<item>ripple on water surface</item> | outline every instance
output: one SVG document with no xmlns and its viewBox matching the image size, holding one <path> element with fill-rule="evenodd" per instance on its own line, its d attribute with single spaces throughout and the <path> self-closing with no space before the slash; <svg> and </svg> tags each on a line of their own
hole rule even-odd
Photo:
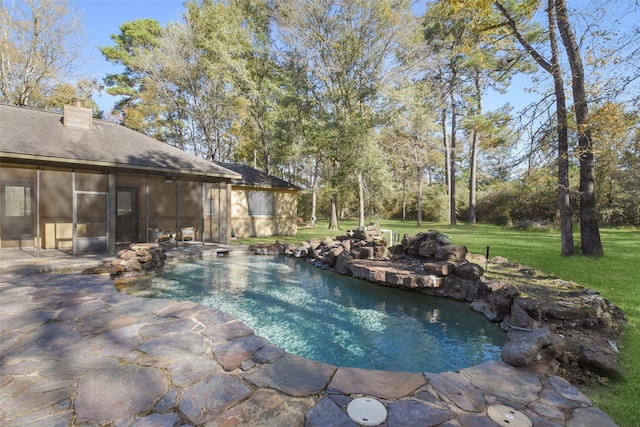
<svg viewBox="0 0 640 427">
<path fill-rule="evenodd" d="M 489 360 L 499 360 L 505 336 L 498 326 L 490 323 L 481 315 L 472 311 L 463 303 L 385 287 L 318 269 L 304 262 L 292 258 L 262 256 L 222 257 L 167 266 L 160 276 L 138 280 L 120 290 L 141 297 L 156 297 L 195 301 L 211 308 L 226 311 L 253 328 L 256 333 L 288 352 L 333 365 L 398 371 L 433 372 L 453 371 Z"/>
</svg>

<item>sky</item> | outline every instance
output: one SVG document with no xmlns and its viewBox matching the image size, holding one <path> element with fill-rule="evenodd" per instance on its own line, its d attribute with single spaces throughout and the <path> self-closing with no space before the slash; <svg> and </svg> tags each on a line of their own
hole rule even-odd
<svg viewBox="0 0 640 427">
<path fill-rule="evenodd" d="M 81 77 L 97 79 L 100 83 L 107 74 L 120 72 L 122 68 L 107 62 L 98 47 L 113 45 L 110 35 L 120 33 L 119 26 L 124 23 L 139 19 L 151 18 L 156 20 L 164 27 L 168 22 L 181 21 L 184 8 L 184 0 L 69 0 L 69 6 L 82 15 L 87 43 L 84 53 L 86 64 L 81 71 Z M 491 105 L 491 109 L 498 108 L 508 102 L 517 109 L 522 108 L 532 100 L 535 96 L 525 92 L 523 88 L 532 85 L 530 78 L 526 76 L 521 76 L 513 80 L 509 93 L 505 95 L 496 95 L 488 100 Z M 107 116 L 118 98 L 103 93 L 93 98 Z M 635 24 L 640 16 L 637 7 L 635 11 L 623 24 L 630 25 Z M 612 3 L 614 7 L 627 8 L 632 0 L 622 0 Z M 588 0 L 569 0 L 569 6 L 586 4 Z"/>
<path fill-rule="evenodd" d="M 99 50 L 100 47 L 112 45 L 111 35 L 120 33 L 119 25 L 139 19 L 151 18 L 156 20 L 164 27 L 168 22 L 181 21 L 184 0 L 70 0 L 69 5 L 75 12 L 80 14 L 84 23 L 85 36 L 88 42 L 84 50 L 84 56 L 86 64 L 81 71 L 81 77 L 96 79 L 100 82 L 108 73 L 117 73 L 121 71 L 121 67 L 116 66 L 107 61 Z M 107 116 L 117 99 L 103 92 L 101 96 L 94 96 L 94 99 Z"/>
</svg>

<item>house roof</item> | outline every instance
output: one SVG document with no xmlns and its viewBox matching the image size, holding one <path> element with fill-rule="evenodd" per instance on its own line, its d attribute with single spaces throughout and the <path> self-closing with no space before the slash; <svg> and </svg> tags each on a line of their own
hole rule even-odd
<svg viewBox="0 0 640 427">
<path fill-rule="evenodd" d="M 235 172 L 225 168 L 216 163 L 205 160 L 115 123 L 93 119 L 91 129 L 85 129 L 63 126 L 63 114 L 5 105 L 0 105 L 0 161 L 17 163 L 80 168 L 87 169 L 103 169 L 172 176 L 210 181 L 236 179 L 243 178 Z"/>
<path fill-rule="evenodd" d="M 241 175 L 241 179 L 236 179 L 232 180 L 232 184 L 249 187 L 262 188 L 270 188 L 288 190 L 299 190 L 298 187 L 288 182 L 246 165 L 227 163 L 217 163 L 226 169 L 236 172 Z"/>
</svg>

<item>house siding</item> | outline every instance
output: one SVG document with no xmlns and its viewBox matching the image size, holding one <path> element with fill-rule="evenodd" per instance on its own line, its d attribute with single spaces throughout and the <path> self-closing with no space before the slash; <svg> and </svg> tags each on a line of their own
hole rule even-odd
<svg viewBox="0 0 640 427">
<path fill-rule="evenodd" d="M 297 232 L 297 195 L 295 191 L 276 191 L 261 189 L 244 188 L 234 187 L 231 195 L 232 199 L 232 226 L 236 237 L 260 237 L 283 236 L 294 236 Z M 274 195 L 274 213 L 272 217 L 253 217 L 249 215 L 249 192 L 258 190 L 265 191 L 271 191 Z"/>
</svg>

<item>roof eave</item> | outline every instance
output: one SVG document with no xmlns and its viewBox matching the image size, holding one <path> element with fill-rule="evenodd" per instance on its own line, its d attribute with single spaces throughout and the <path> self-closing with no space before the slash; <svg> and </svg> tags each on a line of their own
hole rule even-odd
<svg viewBox="0 0 640 427">
<path fill-rule="evenodd" d="M 199 171 L 161 167 L 155 167 L 123 164 L 121 163 L 94 161 L 75 159 L 33 155 L 17 153 L 0 152 L 0 161 L 5 161 L 9 160 L 18 163 L 25 164 L 31 162 L 50 166 L 69 167 L 77 167 L 81 166 L 87 169 L 113 169 L 132 172 L 144 172 L 156 175 L 166 175 L 187 176 L 203 178 L 217 178 L 227 180 L 233 180 L 242 179 L 241 175 L 231 171 L 227 173 L 210 173 Z"/>
</svg>

